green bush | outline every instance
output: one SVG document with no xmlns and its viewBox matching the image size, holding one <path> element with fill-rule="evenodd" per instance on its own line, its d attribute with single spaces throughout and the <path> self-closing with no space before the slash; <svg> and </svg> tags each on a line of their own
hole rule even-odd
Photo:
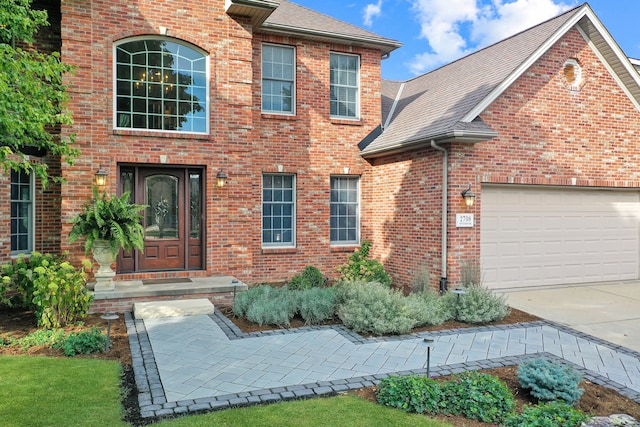
<svg viewBox="0 0 640 427">
<path fill-rule="evenodd" d="M 335 301 L 336 297 L 335 292 L 332 288 L 319 288 L 316 287 L 301 291 L 298 297 L 298 311 L 306 324 L 316 324 L 334 318 L 336 311 L 336 306 Z"/>
<path fill-rule="evenodd" d="M 516 409 L 516 402 L 511 392 L 505 384 L 496 377 L 490 375 L 472 371 L 460 374 L 453 379 L 442 384 L 442 390 L 444 394 L 445 404 L 443 411 L 448 414 L 463 415 L 468 418 L 484 422 L 497 423 L 507 418 Z"/>
<path fill-rule="evenodd" d="M 444 301 L 437 292 L 428 289 L 426 292 L 413 294 L 408 295 L 405 299 L 405 303 L 410 316 L 416 320 L 416 327 L 427 325 L 439 325 L 452 318 L 443 302 Z"/>
<path fill-rule="evenodd" d="M 453 316 L 457 321 L 465 323 L 487 323 L 501 320 L 508 315 L 510 311 L 505 299 L 505 297 L 494 294 L 491 290 L 475 285 L 464 288 L 466 294 L 458 295 L 450 292 L 445 295 L 443 303 L 445 304 L 447 313 L 453 313 Z"/>
<path fill-rule="evenodd" d="M 0 303 L 11 307 L 16 306 L 33 309 L 32 303 L 34 288 L 33 277 L 35 268 L 43 265 L 48 265 L 61 262 L 62 259 L 49 254 L 43 254 L 34 251 L 30 254 L 21 254 L 14 261 L 2 265 L 2 280 L 0 284 Z"/>
<path fill-rule="evenodd" d="M 440 412 L 443 404 L 443 395 L 440 384 L 436 381 L 425 376 L 415 375 L 410 376 L 390 377 L 381 380 L 377 394 L 377 398 L 378 402 L 384 405 L 404 410 L 408 412 L 436 414 Z"/>
<path fill-rule="evenodd" d="M 538 358 L 527 361 L 519 366 L 517 372 L 518 381 L 523 388 L 530 391 L 531 395 L 543 402 L 548 402 L 557 400 L 561 400 L 570 405 L 575 405 L 583 394 L 584 390 L 577 387 L 582 379 L 582 375 L 573 367 L 554 361 L 550 361 L 542 358 Z"/>
<path fill-rule="evenodd" d="M 28 257 L 20 257 L 15 262 L 6 264 L 2 268 L 2 287 L 0 294 L 6 294 L 8 289 L 18 295 L 19 305 L 35 311 L 39 326 L 47 328 L 58 328 L 74 322 L 78 319 L 86 317 L 93 297 L 86 288 L 86 274 L 83 269 L 77 269 L 64 259 L 34 252 Z M 3 298 L 1 302 L 6 304 L 11 302 Z M 12 297 L 15 303 L 16 298 Z"/>
<path fill-rule="evenodd" d="M 245 317 L 249 320 L 260 325 L 268 324 L 282 326 L 289 326 L 291 320 L 297 312 L 297 294 L 285 287 L 281 288 L 275 288 L 268 286 L 261 286 L 261 290 L 260 297 L 253 300 L 246 310 Z"/>
<path fill-rule="evenodd" d="M 302 272 L 301 274 L 294 276 L 291 280 L 287 285 L 289 289 L 308 289 L 316 287 L 321 287 L 324 283 L 324 278 L 322 274 L 319 269 L 313 266 L 307 266 Z"/>
<path fill-rule="evenodd" d="M 67 261 L 56 264 L 43 265 L 34 269 L 33 281 L 35 286 L 32 303 L 35 307 L 38 324 L 46 328 L 58 328 L 73 323 L 77 319 L 86 317 L 93 297 L 86 288 L 86 273 L 81 270 L 77 270 Z"/>
<path fill-rule="evenodd" d="M 29 334 L 24 337 L 17 340 L 15 342 L 22 350 L 26 350 L 32 347 L 39 346 L 55 347 L 59 344 L 64 341 L 64 331 L 61 329 L 40 329 Z"/>
<path fill-rule="evenodd" d="M 580 411 L 563 402 L 556 401 L 545 404 L 525 407 L 522 413 L 518 415 L 514 414 L 505 421 L 503 427 L 578 427 L 590 417 Z"/>
<path fill-rule="evenodd" d="M 89 331 L 73 332 L 66 336 L 60 346 L 63 350 L 64 356 L 73 356 L 77 354 L 91 354 L 100 352 L 106 349 L 107 336 L 98 328 L 93 328 Z"/>
<path fill-rule="evenodd" d="M 339 280 L 351 282 L 361 280 L 369 282 L 377 282 L 389 286 L 391 285 L 391 278 L 385 270 L 383 265 L 379 261 L 369 258 L 369 254 L 371 247 L 371 242 L 367 241 L 363 241 L 359 250 L 354 251 L 349 257 L 347 263 L 338 267 L 338 271 L 341 275 Z"/>
<path fill-rule="evenodd" d="M 302 290 L 292 290 L 287 287 L 277 288 L 266 285 L 252 287 L 248 290 L 237 295 L 233 307 L 234 314 L 239 317 L 245 317 L 249 320 L 260 325 L 269 324 L 283 326 L 289 326 L 292 318 L 299 313 L 307 324 L 314 324 L 335 317 L 335 291 L 330 288 L 314 288 Z"/>
<path fill-rule="evenodd" d="M 359 281 L 354 283 L 341 285 L 340 294 L 341 305 L 337 309 L 338 315 L 345 326 L 357 332 L 363 332 L 377 334 L 402 334 L 407 333 L 416 325 L 416 321 L 408 311 L 404 302 L 404 297 L 400 291 L 389 288 L 377 282 L 364 283 Z"/>
</svg>

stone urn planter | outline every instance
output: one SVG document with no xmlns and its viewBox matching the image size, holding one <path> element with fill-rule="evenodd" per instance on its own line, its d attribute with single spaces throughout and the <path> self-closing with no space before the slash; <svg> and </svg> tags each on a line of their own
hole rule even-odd
<svg viewBox="0 0 640 427">
<path fill-rule="evenodd" d="M 99 265 L 99 269 L 95 274 L 96 283 L 93 291 L 115 291 L 114 277 L 115 273 L 110 266 L 115 262 L 117 253 L 121 249 L 126 251 L 135 250 L 144 250 L 144 230 L 141 224 L 142 216 L 140 212 L 146 207 L 132 203 L 129 199 L 129 193 L 118 195 L 108 196 L 105 192 L 100 196 L 95 188 L 93 198 L 84 204 L 81 212 L 73 218 L 69 239 L 71 243 L 81 238 L 85 238 L 85 255 L 92 253 L 94 258 Z"/>
<path fill-rule="evenodd" d="M 113 252 L 111 244 L 108 240 L 98 239 L 93 242 L 92 249 L 93 258 L 100 265 L 95 275 L 96 282 L 94 287 L 94 291 L 111 291 L 115 289 L 114 281 L 113 280 L 115 273 L 111 267 L 114 262 L 116 257 Z"/>
</svg>

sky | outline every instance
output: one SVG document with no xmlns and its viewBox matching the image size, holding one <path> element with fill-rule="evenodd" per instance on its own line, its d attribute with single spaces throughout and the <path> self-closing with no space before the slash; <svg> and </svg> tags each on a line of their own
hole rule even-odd
<svg viewBox="0 0 640 427">
<path fill-rule="evenodd" d="M 392 52 L 390 57 L 382 62 L 382 77 L 391 80 L 406 80 L 429 71 L 553 17 L 582 3 L 578 0 L 290 0 L 301 5 L 363 28 L 382 36 L 399 41 L 404 45 Z M 590 6 L 627 56 L 640 59 L 640 32 L 636 30 L 640 20 L 640 0 L 589 0 Z"/>
</svg>

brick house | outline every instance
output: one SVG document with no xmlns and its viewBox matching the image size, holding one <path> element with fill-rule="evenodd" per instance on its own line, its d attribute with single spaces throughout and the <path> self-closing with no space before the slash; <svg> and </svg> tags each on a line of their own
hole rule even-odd
<svg viewBox="0 0 640 427">
<path fill-rule="evenodd" d="M 89 196 L 97 170 L 107 172 L 106 190 L 112 193 L 131 192 L 135 201 L 149 206 L 145 212 L 146 245 L 144 253 L 120 254 L 116 264 L 119 280 L 232 275 L 247 283 L 285 281 L 308 265 L 315 265 L 328 277 L 364 239 L 374 242 L 374 256 L 382 260 L 398 285 L 408 284 L 422 267 L 428 269 L 433 286 L 459 282 L 462 263 L 481 260 L 486 284 L 495 287 L 638 278 L 640 153 L 635 137 L 640 134 L 640 76 L 587 4 L 406 83 L 381 81 L 379 63 L 401 44 L 284 0 L 251 0 L 158 2 L 38 2 L 49 10 L 54 32 L 60 39 L 48 44 L 78 70 L 70 79 L 75 125 L 61 132 L 76 134 L 81 156 L 72 167 L 47 158 L 68 181 L 44 190 L 27 178 L 12 174 L 12 188 L 33 187 L 27 229 L 0 239 L 5 257 L 30 250 L 68 251 L 74 260 L 84 257 L 82 245 L 68 243 L 69 221 Z M 461 191 L 476 193 L 474 206 L 465 206 Z M 18 207 L 23 201 L 12 199 L 5 207 Z M 218 187 L 218 178 L 226 178 L 226 185 Z"/>
</svg>

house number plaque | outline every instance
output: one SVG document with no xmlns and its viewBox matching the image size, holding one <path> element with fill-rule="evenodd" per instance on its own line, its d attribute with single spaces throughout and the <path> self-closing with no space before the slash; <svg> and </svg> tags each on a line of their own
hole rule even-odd
<svg viewBox="0 0 640 427">
<path fill-rule="evenodd" d="M 456 227 L 473 227 L 474 225 L 474 214 L 456 214 Z"/>
</svg>

